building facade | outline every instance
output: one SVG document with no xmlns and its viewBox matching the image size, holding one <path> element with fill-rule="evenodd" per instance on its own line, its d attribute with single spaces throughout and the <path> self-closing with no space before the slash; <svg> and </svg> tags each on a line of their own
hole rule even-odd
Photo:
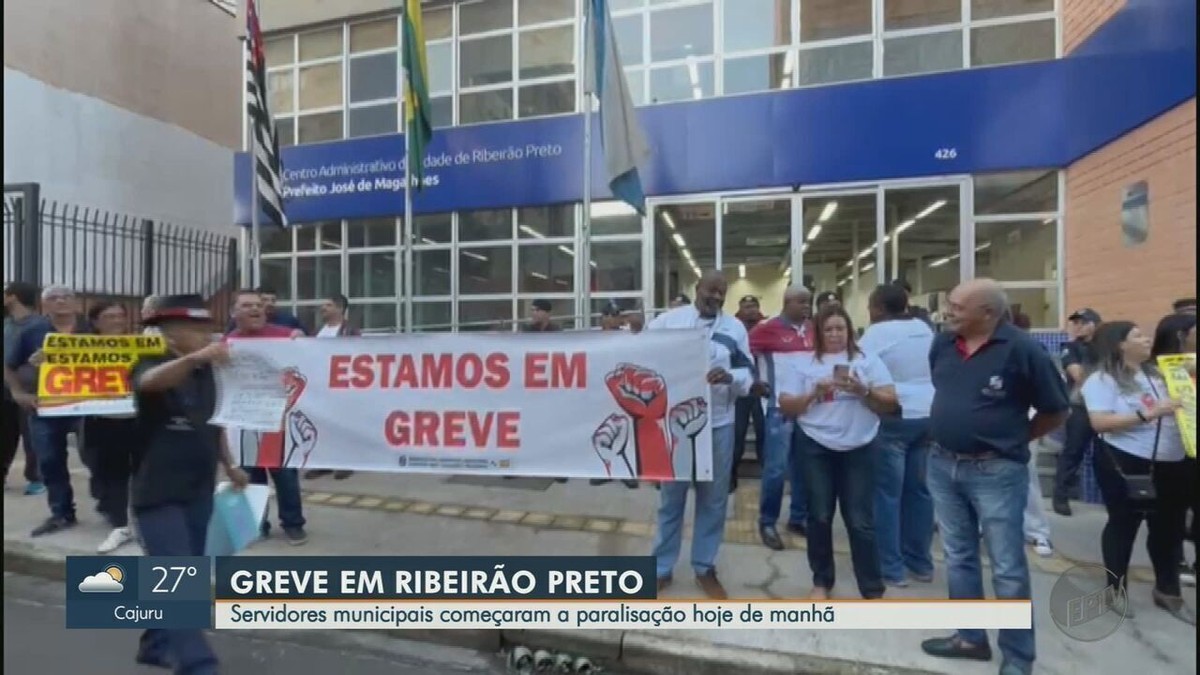
<svg viewBox="0 0 1200 675">
<path fill-rule="evenodd" d="M 777 313 L 785 286 L 800 279 L 816 290 L 837 290 L 858 321 L 866 322 L 865 297 L 877 283 L 902 276 L 914 287 L 915 300 L 938 313 L 954 283 L 973 276 L 997 277 L 1037 328 L 1059 328 L 1068 308 L 1081 303 L 1140 319 L 1147 292 L 1163 305 L 1195 284 L 1195 35 L 1176 27 L 1194 24 L 1195 3 L 1182 0 L 825 0 L 612 0 L 610 4 L 624 68 L 653 152 L 642 172 L 650 199 L 644 216 L 606 197 L 599 146 L 592 149 L 594 203 L 583 213 L 584 149 L 579 0 L 489 0 L 424 3 L 434 134 L 412 224 L 403 223 L 403 142 L 400 123 L 398 3 L 378 1 L 261 0 L 272 104 L 280 129 L 291 230 L 263 232 L 261 277 L 304 317 L 332 292 L 348 294 L 365 328 L 379 331 L 488 329 L 523 318 L 534 298 L 550 299 L 564 324 L 587 327 L 603 303 L 659 309 L 677 292 L 688 293 L 702 268 L 723 268 L 731 282 L 729 310 L 743 294 L 759 296 L 766 312 Z M 1149 195 L 1148 238 L 1124 241 L 1122 221 L 1146 212 L 1121 208 L 1128 190 Z M 236 220 L 249 222 L 249 166 L 242 155 L 235 170 Z M 1128 282 L 1129 302 L 1106 280 L 1129 264 L 1144 270 Z"/>
</svg>

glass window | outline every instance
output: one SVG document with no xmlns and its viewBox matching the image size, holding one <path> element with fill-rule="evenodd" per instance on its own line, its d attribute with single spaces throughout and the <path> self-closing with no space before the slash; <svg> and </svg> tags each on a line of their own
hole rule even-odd
<svg viewBox="0 0 1200 675">
<path fill-rule="evenodd" d="M 428 45 L 426 54 L 429 79 L 429 87 L 431 92 L 447 92 L 453 90 L 453 77 L 452 44 L 447 42 Z"/>
<path fill-rule="evenodd" d="M 323 324 L 319 316 L 319 305 L 308 304 L 310 305 L 302 305 L 296 308 L 294 313 L 302 325 L 309 329 L 318 330 Z"/>
<path fill-rule="evenodd" d="M 520 32 L 519 38 L 519 65 L 518 78 L 523 79 L 533 79 L 573 73 L 575 57 L 574 32 L 573 26 L 558 27 Z"/>
<path fill-rule="evenodd" d="M 614 31 L 617 39 L 618 50 L 623 65 L 634 65 L 644 63 L 643 25 L 644 21 L 642 13 L 613 18 Z"/>
<path fill-rule="evenodd" d="M 971 66 L 987 66 L 1030 61 L 1055 59 L 1056 50 L 1056 22 L 1052 18 L 1048 20 L 991 26 L 971 29 Z"/>
<path fill-rule="evenodd" d="M 348 257 L 349 279 L 349 296 L 353 298 L 363 298 L 392 297 L 396 296 L 396 277 L 398 265 L 394 252 L 379 252 L 375 253 L 350 253 Z"/>
<path fill-rule="evenodd" d="M 261 279 L 261 285 L 272 287 L 277 291 L 277 299 L 283 301 L 293 299 L 292 284 L 292 266 L 293 262 L 291 258 L 262 258 L 260 267 Z"/>
<path fill-rule="evenodd" d="M 398 126 L 398 108 L 396 103 L 387 103 L 382 105 L 356 108 L 349 109 L 349 137 L 356 137 L 396 133 Z"/>
<path fill-rule="evenodd" d="M 459 249 L 459 295 L 466 295 L 512 293 L 512 252 L 509 246 L 502 247 L 487 247 L 464 249 Z"/>
<path fill-rule="evenodd" d="M 351 312 L 363 332 L 372 333 L 396 333 L 401 331 L 401 325 L 397 315 L 397 306 L 395 302 L 352 305 Z"/>
<path fill-rule="evenodd" d="M 475 2 L 467 2 L 459 4 L 459 34 L 466 35 L 509 28 L 513 27 L 513 3 L 509 0 L 479 0 Z"/>
<path fill-rule="evenodd" d="M 682 7 L 651 12 L 650 17 L 650 58 L 652 62 L 659 62 L 680 59 L 690 56 L 706 56 L 713 54 L 713 12 L 710 2 L 699 5 Z"/>
<path fill-rule="evenodd" d="M 350 25 L 350 49 L 352 53 L 397 47 L 397 17 L 388 17 L 378 20 Z"/>
<path fill-rule="evenodd" d="M 435 128 L 448 127 L 453 125 L 453 99 L 450 95 L 445 97 L 433 98 L 430 101 L 431 115 L 431 123 Z"/>
<path fill-rule="evenodd" d="M 458 301 L 458 330 L 466 332 L 471 331 L 511 331 L 513 326 L 513 309 L 511 300 L 478 300 L 474 301 Z"/>
<path fill-rule="evenodd" d="M 335 27 L 312 32 L 299 34 L 299 58 L 300 62 L 339 56 L 343 53 L 343 29 L 340 25 Z"/>
<path fill-rule="evenodd" d="M 413 254 L 413 270 L 414 296 L 427 296 L 450 295 L 452 291 L 451 284 L 451 264 L 450 251 L 446 249 L 435 249 L 431 250 L 416 250 Z"/>
<path fill-rule="evenodd" d="M 349 95 L 350 103 L 397 97 L 398 73 L 397 55 L 393 52 L 350 59 L 350 88 Z"/>
<path fill-rule="evenodd" d="M 1026 221 L 1012 222 L 977 223 L 975 228 L 976 234 L 975 273 L 976 277 L 990 277 L 1002 282 L 1019 281 L 1057 281 L 1057 218 L 1047 218 Z"/>
<path fill-rule="evenodd" d="M 375 219 L 351 220 L 347 222 L 347 231 L 348 247 L 353 248 L 360 248 L 384 246 L 394 246 L 396 241 L 396 229 L 397 221 L 393 218 L 373 218 Z"/>
<path fill-rule="evenodd" d="M 260 229 L 259 244 L 261 248 L 261 252 L 265 254 L 276 253 L 291 253 L 293 244 L 292 237 L 292 229 L 274 228 L 264 227 Z"/>
<path fill-rule="evenodd" d="M 784 77 L 785 63 L 788 59 L 788 54 L 781 53 L 738 58 L 727 58 L 724 63 L 724 94 L 734 94 L 761 91 L 792 86 L 790 77 Z"/>
<path fill-rule="evenodd" d="M 343 121 L 341 112 L 333 112 L 311 115 L 304 115 L 298 118 L 297 126 L 298 142 L 302 144 L 338 140 L 343 137 Z"/>
<path fill-rule="evenodd" d="M 641 7 L 646 4 L 645 0 L 610 0 L 609 4 L 612 12 L 614 12 Z"/>
<path fill-rule="evenodd" d="M 310 251 L 323 250 L 330 251 L 340 249 L 342 241 L 341 232 L 341 223 L 336 221 L 306 224 L 296 227 L 297 251 Z"/>
<path fill-rule="evenodd" d="M 278 140 L 280 147 L 290 146 L 295 144 L 295 138 L 296 124 L 294 118 L 276 118 L 276 131 Z"/>
<path fill-rule="evenodd" d="M 525 118 L 575 112 L 576 102 L 574 79 L 565 81 L 525 86 L 519 89 L 519 118 Z"/>
<path fill-rule="evenodd" d="M 508 34 L 480 39 L 466 40 L 459 43 L 460 87 L 471 87 L 508 82 L 513 79 L 512 72 L 513 58 L 512 37 Z"/>
<path fill-rule="evenodd" d="M 884 56 L 883 71 L 885 76 L 898 76 L 951 70 L 963 68 L 962 41 L 962 32 L 956 30 L 947 32 L 888 39 L 884 42 Z"/>
<path fill-rule="evenodd" d="M 415 245 L 450 243 L 452 234 L 452 217 L 450 213 L 439 213 L 441 214 L 419 215 L 414 216 L 413 236 Z"/>
<path fill-rule="evenodd" d="M 816 48 L 803 49 L 799 50 L 795 79 L 798 86 L 816 85 L 867 79 L 873 78 L 873 42 L 858 43 Z"/>
<path fill-rule="evenodd" d="M 341 255 L 320 255 L 322 256 L 296 258 L 298 287 L 297 300 L 314 300 L 323 299 L 342 291 L 341 284 Z"/>
<path fill-rule="evenodd" d="M 650 74 L 650 102 L 655 103 L 663 103 L 683 100 L 707 98 L 713 96 L 713 64 L 709 62 L 699 63 L 693 61 L 689 63 L 652 70 Z"/>
<path fill-rule="evenodd" d="M 574 288 L 574 249 L 567 245 L 529 245 L 518 246 L 518 293 L 554 293 L 571 292 Z"/>
<path fill-rule="evenodd" d="M 914 301 L 926 307 L 928 295 L 945 289 L 944 284 L 957 284 L 958 264 L 947 266 L 938 271 L 926 273 L 929 263 L 946 256 L 958 256 L 961 241 L 960 190 L 957 185 L 922 188 L 889 189 L 885 191 L 884 221 L 885 230 L 884 249 L 885 279 L 904 278 L 913 288 Z M 869 294 L 874 284 L 861 285 L 864 280 L 860 278 L 860 286 L 856 293 Z M 865 267 L 876 260 L 873 249 L 863 262 Z M 853 298 L 857 291 L 852 287 L 843 289 Z M 854 203 L 843 199 L 843 206 L 849 211 Z M 829 236 L 836 236 L 831 226 Z M 873 234 L 868 241 L 874 241 Z"/>
<path fill-rule="evenodd" d="M 972 20 L 988 19 L 1041 12 L 1050 12 L 1054 10 L 1054 0 L 971 0 L 971 16 Z"/>
<path fill-rule="evenodd" d="M 453 19 L 451 6 L 435 8 L 422 7 L 423 28 L 426 41 L 444 39 L 452 37 Z"/>
<path fill-rule="evenodd" d="M 632 71 L 627 69 L 625 73 L 630 93 L 634 106 L 640 106 L 645 105 L 646 101 L 645 88 L 645 71 L 639 70 Z"/>
<path fill-rule="evenodd" d="M 800 41 L 809 42 L 869 34 L 873 31 L 873 19 L 872 0 L 800 0 Z"/>
<path fill-rule="evenodd" d="M 590 208 L 590 224 L 592 236 L 619 235 L 641 235 L 643 227 L 643 218 L 633 208 L 623 202 L 617 201 L 593 202 Z"/>
<path fill-rule="evenodd" d="M 1010 172 L 978 175 L 974 177 L 974 201 L 975 213 L 979 215 L 1031 213 L 1050 213 L 1058 211 L 1058 177 L 1056 171 L 1033 170 L 1035 171 Z"/>
<path fill-rule="evenodd" d="M 642 306 L 642 299 L 636 295 L 632 297 L 602 298 L 603 299 L 592 298 L 591 303 L 590 320 L 588 325 L 595 327 L 599 326 L 602 312 L 606 309 L 609 304 L 614 304 L 624 313 L 630 313 L 640 311 Z"/>
<path fill-rule="evenodd" d="M 575 0 L 518 0 L 518 24 L 524 26 L 573 18 L 575 14 Z"/>
<path fill-rule="evenodd" d="M 452 304 L 448 302 L 413 302 L 413 327 L 416 332 L 430 331 L 435 332 L 449 332 L 452 327 L 453 318 L 452 313 Z"/>
<path fill-rule="evenodd" d="M 459 242 L 499 240 L 507 240 L 513 238 L 512 227 L 512 213 L 510 209 L 496 209 L 459 212 Z"/>
<path fill-rule="evenodd" d="M 469 124 L 511 119 L 513 118 L 513 93 L 511 89 L 505 89 L 461 94 L 459 98 L 459 124 Z"/>
<path fill-rule="evenodd" d="M 1020 313 L 1029 317 L 1032 327 L 1036 329 L 1050 329 L 1061 330 L 1062 325 L 1058 300 L 1058 292 L 1057 285 L 1050 285 L 1044 288 L 1022 289 L 1006 288 L 1011 310 L 1015 313 Z"/>
<path fill-rule="evenodd" d="M 962 0 L 884 0 L 884 30 L 900 30 L 956 23 L 961 20 Z"/>
<path fill-rule="evenodd" d="M 642 290 L 642 245 L 639 240 L 629 242 L 592 242 L 591 247 L 592 260 L 591 262 L 592 290 L 596 292 L 617 292 Z"/>
<path fill-rule="evenodd" d="M 573 299 L 562 297 L 552 297 L 548 298 L 543 295 L 536 295 L 532 297 L 518 299 L 517 316 L 518 325 L 530 321 L 534 303 L 538 299 L 544 299 L 549 301 L 551 305 L 550 315 L 552 323 L 556 323 L 561 330 L 573 330 L 575 326 L 575 303 Z"/>
<path fill-rule="evenodd" d="M 302 68 L 299 71 L 299 105 L 301 110 L 338 106 L 342 105 L 342 63 L 332 63 Z"/>
<path fill-rule="evenodd" d="M 268 73 L 268 81 L 269 103 L 271 111 L 276 114 L 289 113 L 294 111 L 294 77 L 291 69 L 287 71 Z"/>
<path fill-rule="evenodd" d="M 272 67 L 291 64 L 294 63 L 294 36 L 289 36 L 273 39 L 264 40 L 264 53 L 267 66 Z"/>
<path fill-rule="evenodd" d="M 724 2 L 724 51 L 731 52 L 789 45 L 791 41 L 791 0 L 740 0 L 733 2 Z"/>
<path fill-rule="evenodd" d="M 555 206 L 523 208 L 517 210 L 518 237 L 522 239 L 541 239 L 559 237 L 572 237 L 574 232 L 575 209 L 573 205 L 557 205 Z"/>
</svg>

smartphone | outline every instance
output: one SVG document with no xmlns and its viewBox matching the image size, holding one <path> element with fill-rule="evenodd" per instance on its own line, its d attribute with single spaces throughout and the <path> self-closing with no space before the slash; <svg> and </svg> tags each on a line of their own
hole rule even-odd
<svg viewBox="0 0 1200 675">
<path fill-rule="evenodd" d="M 850 368 L 848 364 L 840 364 L 834 366 L 833 371 L 834 380 L 843 381 L 848 380 L 850 376 Z"/>
</svg>

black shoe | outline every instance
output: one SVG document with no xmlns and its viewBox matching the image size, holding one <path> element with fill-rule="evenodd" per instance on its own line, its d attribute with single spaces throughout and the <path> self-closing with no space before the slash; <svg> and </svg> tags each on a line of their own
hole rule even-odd
<svg viewBox="0 0 1200 675">
<path fill-rule="evenodd" d="M 343 480 L 349 478 L 354 472 L 347 470 L 338 470 L 333 472 L 333 478 L 336 480 Z"/>
<path fill-rule="evenodd" d="M 764 545 L 769 548 L 776 551 L 780 551 L 785 548 L 782 540 L 775 526 L 771 525 L 759 525 L 759 531 L 760 537 Z"/>
<path fill-rule="evenodd" d="M 595 486 L 604 485 L 612 482 L 611 479 L 589 479 L 589 485 Z"/>
<path fill-rule="evenodd" d="M 786 529 L 793 534 L 803 537 L 807 537 L 807 528 L 806 523 L 790 523 L 787 524 Z"/>
<path fill-rule="evenodd" d="M 557 478 L 553 480 L 557 483 L 567 483 L 569 479 L 565 478 Z"/>
<path fill-rule="evenodd" d="M 638 489 L 639 485 L 638 481 L 634 480 L 623 480 L 622 482 L 627 488 L 632 489 Z"/>
<path fill-rule="evenodd" d="M 312 469 L 305 472 L 302 476 L 306 479 L 317 479 L 334 473 L 330 470 L 324 469 Z"/>
<path fill-rule="evenodd" d="M 1064 500 L 1055 499 L 1052 503 L 1052 507 L 1054 512 L 1059 515 L 1068 517 L 1072 516 L 1072 511 L 1068 501 L 1064 499 Z"/>
<path fill-rule="evenodd" d="M 951 658 L 984 661 L 991 661 L 992 653 L 989 644 L 973 645 L 965 642 L 956 636 L 944 638 L 937 638 L 925 640 L 921 644 L 922 650 L 928 655 L 941 658 Z"/>
<path fill-rule="evenodd" d="M 738 486 L 738 477 L 735 475 L 731 477 L 729 485 L 729 494 L 733 494 L 736 490 Z"/>
<path fill-rule="evenodd" d="M 76 525 L 77 521 L 75 517 L 52 516 L 31 531 L 30 537 L 37 537 L 58 532 Z"/>
<path fill-rule="evenodd" d="M 303 527 L 285 527 L 283 529 L 287 540 L 290 545 L 299 546 L 307 543 L 308 539 L 307 535 Z"/>
</svg>

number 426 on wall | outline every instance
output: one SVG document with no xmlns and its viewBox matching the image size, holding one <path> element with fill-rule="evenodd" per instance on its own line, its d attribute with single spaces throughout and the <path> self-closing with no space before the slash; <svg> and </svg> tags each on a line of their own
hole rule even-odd
<svg viewBox="0 0 1200 675">
<path fill-rule="evenodd" d="M 956 148 L 950 147 L 943 147 L 936 150 L 934 155 L 937 160 L 952 160 L 958 158 L 958 152 Z"/>
</svg>

